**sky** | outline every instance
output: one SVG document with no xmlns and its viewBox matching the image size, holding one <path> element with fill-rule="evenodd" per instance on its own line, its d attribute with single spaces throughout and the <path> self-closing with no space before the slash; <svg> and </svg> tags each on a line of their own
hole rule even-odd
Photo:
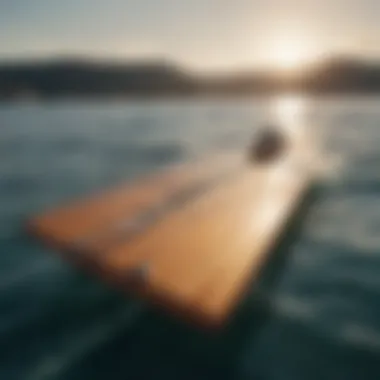
<svg viewBox="0 0 380 380">
<path fill-rule="evenodd" d="M 287 68 L 305 64 L 331 54 L 351 54 L 366 58 L 380 58 L 380 0 L 0 0 L 0 59 L 39 58 L 59 56 L 86 56 L 98 58 L 127 59 L 166 59 L 196 70 L 227 70 L 237 68 L 264 67 L 269 66 Z"/>
</svg>

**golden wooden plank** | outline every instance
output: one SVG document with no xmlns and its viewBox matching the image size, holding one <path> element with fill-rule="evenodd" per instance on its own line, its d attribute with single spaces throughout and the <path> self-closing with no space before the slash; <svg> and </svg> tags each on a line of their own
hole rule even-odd
<svg viewBox="0 0 380 380">
<path fill-rule="evenodd" d="M 128 274 L 133 273 L 136 268 L 143 268 L 147 271 L 139 284 L 132 284 L 135 291 L 142 291 L 151 301 L 159 303 L 177 313 L 181 313 L 204 324 L 218 326 L 224 322 L 241 296 L 252 273 L 258 272 L 268 250 L 296 205 L 307 185 L 306 177 L 296 176 L 291 177 L 279 170 L 273 169 L 248 169 L 229 183 L 214 189 L 176 213 L 170 215 L 144 234 L 133 241 L 100 253 L 94 257 L 105 271 L 112 274 L 126 290 L 130 285 Z"/>
<path fill-rule="evenodd" d="M 59 248 L 70 249 L 76 244 L 94 244 L 98 247 L 106 245 L 108 240 L 112 240 L 113 232 L 121 227 L 126 226 L 147 211 L 154 208 L 159 208 L 175 196 L 197 185 L 201 186 L 208 181 L 216 180 L 221 177 L 234 167 L 241 158 L 236 155 L 225 154 L 216 156 L 200 161 L 178 165 L 139 180 L 134 183 L 129 183 L 85 199 L 80 200 L 45 213 L 35 218 L 29 222 L 28 227 L 31 232 Z"/>
<path fill-rule="evenodd" d="M 242 296 L 249 280 L 259 272 L 268 251 L 276 240 L 289 217 L 300 201 L 312 179 L 303 162 L 309 147 L 299 140 L 294 146 L 289 146 L 288 153 L 283 157 L 268 164 L 253 163 L 238 156 L 218 158 L 193 165 L 181 166 L 131 185 L 103 194 L 98 197 L 50 212 L 35 219 L 30 224 L 32 232 L 61 249 L 66 257 L 94 272 L 123 291 L 142 297 L 174 313 L 208 326 L 220 326 L 225 322 Z M 131 237 L 116 227 L 137 217 L 143 210 L 171 199 L 180 191 L 184 191 L 194 184 L 215 177 L 224 181 L 207 182 L 203 192 L 191 195 L 189 200 L 160 215 L 161 219 L 145 226 L 143 231 Z M 116 239 L 106 238 L 116 232 Z M 77 244 L 85 238 L 85 244 Z M 225 175 L 232 171 L 233 175 Z"/>
</svg>

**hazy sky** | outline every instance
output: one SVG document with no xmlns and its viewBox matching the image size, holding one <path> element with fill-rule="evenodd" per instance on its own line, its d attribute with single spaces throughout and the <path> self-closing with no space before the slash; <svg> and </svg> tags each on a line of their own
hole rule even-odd
<svg viewBox="0 0 380 380">
<path fill-rule="evenodd" d="M 308 61 L 332 52 L 343 53 L 353 53 L 369 57 L 380 57 L 380 0 L 0 0 L 0 58 L 37 57 L 41 56 L 86 54 L 92 56 L 129 58 L 164 57 L 196 69 L 224 69 L 272 64 L 289 65 Z"/>
</svg>

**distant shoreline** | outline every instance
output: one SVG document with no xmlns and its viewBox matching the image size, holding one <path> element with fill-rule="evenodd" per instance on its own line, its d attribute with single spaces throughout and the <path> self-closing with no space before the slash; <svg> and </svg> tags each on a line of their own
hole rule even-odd
<svg viewBox="0 0 380 380">
<path fill-rule="evenodd" d="M 116 97 L 65 97 L 50 99 L 28 100 L 0 100 L 0 107 L 9 106 L 38 106 L 74 104 L 76 105 L 117 104 L 122 104 L 126 105 L 135 104 L 143 105 L 178 104 L 192 104 L 200 103 L 204 104 L 210 102 L 224 102 L 228 103 L 236 101 L 241 102 L 266 102 L 272 99 L 276 99 L 284 97 L 298 97 L 313 101 L 326 101 L 330 102 L 339 101 L 361 101 L 365 102 L 380 99 L 380 91 L 375 93 L 357 93 L 323 94 L 277 93 L 265 95 L 260 95 L 256 94 L 235 96 L 223 95 L 211 96 L 191 96 L 181 97 L 177 96 L 167 97 L 163 96 L 151 97 L 128 97 L 124 98 Z"/>
<path fill-rule="evenodd" d="M 349 95 L 370 96 L 380 94 L 380 64 L 345 58 L 333 58 L 291 74 L 272 71 L 235 72 L 221 75 L 196 75 L 167 62 L 115 63 L 110 62 L 104 63 L 80 59 L 65 61 L 57 60 L 53 61 L 0 63 L 0 101 L 14 102 L 25 101 L 53 101 L 65 99 L 87 99 L 91 100 L 110 99 L 126 101 L 135 100 L 179 99 L 216 98 L 237 98 L 257 96 L 262 97 L 291 93 L 299 93 L 308 96 L 344 96 Z"/>
</svg>

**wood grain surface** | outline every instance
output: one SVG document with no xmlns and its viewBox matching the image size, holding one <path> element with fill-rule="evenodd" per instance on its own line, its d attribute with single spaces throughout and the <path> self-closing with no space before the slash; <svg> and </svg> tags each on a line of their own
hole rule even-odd
<svg viewBox="0 0 380 380">
<path fill-rule="evenodd" d="M 302 197 L 311 180 L 310 174 L 303 167 L 302 159 L 305 148 L 304 144 L 292 148 L 292 154 L 268 165 L 261 165 L 242 160 L 239 155 L 218 157 L 200 163 L 183 165 L 81 202 L 57 209 L 35 218 L 29 224 L 30 231 L 49 243 L 53 243 L 67 257 L 93 271 L 102 278 L 126 292 L 137 295 L 174 313 L 208 326 L 219 326 L 226 322 L 239 301 L 252 277 L 258 274 L 268 252 Z M 106 236 L 111 227 L 137 216 L 141 211 L 159 203 L 198 181 L 217 176 L 221 176 L 232 170 L 234 174 L 225 178 L 222 182 L 210 183 L 203 192 L 167 213 L 154 223 L 132 238 L 125 236 L 121 230 L 117 240 L 100 239 L 84 246 L 78 246 L 78 241 L 86 237 Z"/>
<path fill-rule="evenodd" d="M 107 241 L 107 236 L 112 234 L 122 224 L 126 225 L 150 209 L 159 207 L 180 192 L 184 191 L 190 187 L 222 176 L 241 161 L 241 157 L 233 154 L 217 155 L 201 161 L 176 165 L 170 168 L 138 180 L 134 183 L 128 183 L 104 192 L 49 211 L 32 219 L 28 224 L 29 231 L 58 248 L 70 249 L 75 244 L 87 242 L 91 245 L 92 239 L 97 246 L 101 246 L 103 238 Z"/>
</svg>

